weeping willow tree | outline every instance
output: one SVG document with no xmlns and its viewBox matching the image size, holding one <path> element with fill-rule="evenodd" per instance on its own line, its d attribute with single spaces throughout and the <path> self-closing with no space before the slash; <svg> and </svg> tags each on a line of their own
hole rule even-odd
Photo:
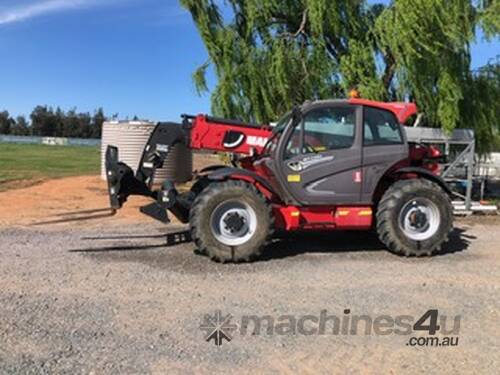
<svg viewBox="0 0 500 375">
<path fill-rule="evenodd" d="M 415 101 L 424 113 L 428 124 L 432 126 L 440 126 L 449 132 L 457 127 L 475 128 L 480 152 L 489 151 L 498 132 L 500 123 L 498 115 L 500 106 L 498 69 L 487 67 L 488 73 L 474 74 L 471 70 L 470 44 L 475 40 L 477 27 L 481 25 L 487 38 L 494 38 L 500 32 L 500 12 L 498 0 L 478 2 L 477 7 L 470 0 L 397 0 L 388 8 L 383 11 L 376 21 L 375 32 L 378 47 L 382 51 L 394 55 L 396 80 L 392 83 L 398 98 L 409 98 Z"/>
<path fill-rule="evenodd" d="M 498 108 L 498 102 L 492 103 L 496 82 L 473 75 L 470 70 L 470 46 L 480 25 L 490 39 L 498 36 L 500 29 L 500 0 L 395 0 L 388 6 L 362 0 L 224 0 L 181 0 L 181 4 L 190 12 L 208 52 L 208 60 L 193 74 L 198 93 L 208 92 L 206 77 L 208 69 L 213 69 L 218 81 L 212 93 L 212 110 L 218 115 L 262 122 L 274 121 L 292 106 L 305 100 L 344 97 L 353 87 L 365 98 L 377 100 L 415 100 L 426 116 L 428 124 L 451 130 L 459 126 L 475 127 L 481 135 L 480 147 L 487 148 L 498 124 L 489 105 Z"/>
</svg>

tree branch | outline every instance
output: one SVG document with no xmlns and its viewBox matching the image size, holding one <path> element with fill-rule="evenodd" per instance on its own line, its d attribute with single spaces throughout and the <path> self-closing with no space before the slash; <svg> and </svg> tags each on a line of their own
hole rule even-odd
<svg viewBox="0 0 500 375">
<path fill-rule="evenodd" d="M 298 29 L 295 33 L 292 33 L 288 32 L 279 34 L 278 37 L 284 37 L 297 38 L 300 34 L 305 34 L 305 30 L 307 23 L 307 17 L 308 11 L 307 9 L 303 11 L 301 23 Z"/>
<path fill-rule="evenodd" d="M 384 74 L 382 78 L 383 84 L 387 91 L 389 90 L 392 81 L 395 73 L 396 67 L 396 62 L 394 57 L 392 53 L 391 52 L 387 52 L 384 56 L 384 60 L 385 66 Z"/>
</svg>

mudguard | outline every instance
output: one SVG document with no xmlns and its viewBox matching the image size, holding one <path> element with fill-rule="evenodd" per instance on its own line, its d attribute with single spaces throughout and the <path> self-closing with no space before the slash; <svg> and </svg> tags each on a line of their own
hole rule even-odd
<svg viewBox="0 0 500 375">
<path fill-rule="evenodd" d="M 223 168 L 219 168 L 213 171 L 206 176 L 209 180 L 216 181 L 224 181 L 230 179 L 239 179 L 246 180 L 250 182 L 254 182 L 255 181 L 262 185 L 264 188 L 274 195 L 278 195 L 274 189 L 271 185 L 266 179 L 254 172 L 249 170 L 238 168 L 228 167 Z"/>
<path fill-rule="evenodd" d="M 405 167 L 392 172 L 392 175 L 409 174 L 415 174 L 423 178 L 425 178 L 438 184 L 448 195 L 452 196 L 453 192 L 452 191 L 444 179 L 439 176 L 432 173 L 428 170 L 423 168 L 417 167 Z"/>
</svg>

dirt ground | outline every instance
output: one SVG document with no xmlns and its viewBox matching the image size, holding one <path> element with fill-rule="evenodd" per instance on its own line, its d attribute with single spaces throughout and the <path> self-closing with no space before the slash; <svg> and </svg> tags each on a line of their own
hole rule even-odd
<svg viewBox="0 0 500 375">
<path fill-rule="evenodd" d="M 96 177 L 79 177 L 59 180 L 0 194 L 0 373 L 94 374 L 115 373 L 258 373 L 345 374 L 454 373 L 494 374 L 500 366 L 500 273 L 500 223 L 497 217 L 480 217 L 458 220 L 443 255 L 420 259 L 406 259 L 387 253 L 372 233 L 297 234 L 278 239 L 267 249 L 264 258 L 251 264 L 221 265 L 195 253 L 191 242 L 166 246 L 166 233 L 182 233 L 187 228 L 177 225 L 163 226 L 136 213 L 141 200 L 135 200 L 114 218 L 105 217 L 62 224 L 30 224 L 76 217 L 68 212 L 106 208 L 105 185 Z M 460 339 L 455 347 L 408 346 L 410 337 L 427 337 L 423 333 L 407 335 L 352 334 L 332 333 L 306 335 L 298 333 L 270 334 L 264 329 L 259 334 L 243 333 L 241 321 L 245 315 L 270 316 L 277 320 L 283 315 L 298 317 L 308 315 L 319 316 L 322 310 L 342 318 L 347 308 L 350 315 L 391 316 L 407 315 L 417 319 L 429 309 L 438 309 L 439 315 L 447 317 L 447 329 L 456 316 L 460 316 L 460 330 L 451 335 Z M 217 310 L 231 315 L 237 331 L 231 331 L 232 340 L 219 347 L 206 340 L 201 327 L 207 314 L 213 316 Z"/>
<path fill-rule="evenodd" d="M 101 210 L 105 211 L 109 206 L 106 184 L 99 176 L 81 176 L 79 177 L 71 177 L 45 181 L 26 188 L 10 190 L 0 193 L 0 226 L 27 226 L 48 221 L 52 221 L 76 218 L 83 218 L 87 220 L 72 222 L 68 225 L 79 227 L 89 226 L 98 226 L 108 220 L 106 212 L 85 214 L 86 211 Z M 123 209 L 119 211 L 114 219 L 121 222 L 144 220 L 150 220 L 139 212 L 139 207 L 150 202 L 144 197 L 131 197 Z M 99 219 L 100 215 L 104 217 Z"/>
<path fill-rule="evenodd" d="M 27 226 L 49 222 L 69 220 L 69 225 L 78 227 L 99 226 L 108 221 L 110 215 L 108 210 L 109 204 L 106 182 L 96 175 L 88 176 L 71 177 L 42 181 L 37 181 L 33 184 L 25 181 L 19 181 L 17 186 L 10 185 L 11 189 L 0 193 L 0 226 Z M 151 223 L 155 221 L 139 213 L 139 207 L 151 202 L 147 198 L 132 196 L 124 207 L 113 218 L 114 222 L 122 223 L 142 221 Z M 216 155 L 206 154 L 196 154 L 194 158 L 194 171 L 199 170 L 208 165 L 222 164 Z"/>
</svg>

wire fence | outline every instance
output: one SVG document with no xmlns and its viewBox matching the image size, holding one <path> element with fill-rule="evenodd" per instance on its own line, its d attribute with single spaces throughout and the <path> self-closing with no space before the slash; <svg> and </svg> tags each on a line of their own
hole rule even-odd
<svg viewBox="0 0 500 375">
<path fill-rule="evenodd" d="M 49 137 L 27 136 L 22 136 L 4 135 L 0 134 L 0 143 L 23 144 L 39 144 L 55 146 L 78 146 L 93 147 L 97 147 L 101 145 L 101 140 L 99 139 L 68 138 L 56 137 Z"/>
</svg>

